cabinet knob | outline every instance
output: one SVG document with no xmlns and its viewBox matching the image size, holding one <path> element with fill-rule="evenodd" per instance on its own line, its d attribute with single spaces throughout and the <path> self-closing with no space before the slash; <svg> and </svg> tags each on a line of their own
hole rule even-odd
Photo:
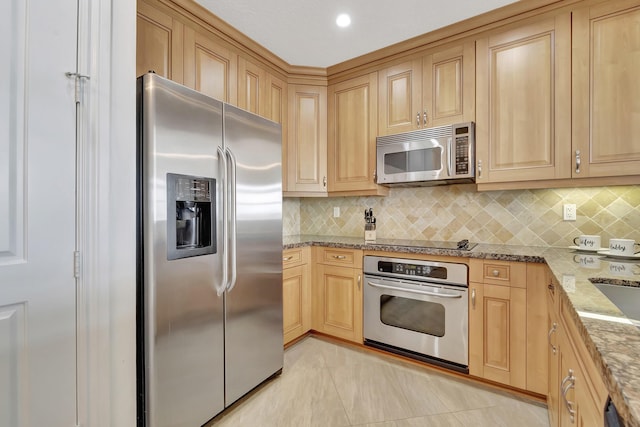
<svg viewBox="0 0 640 427">
<path fill-rule="evenodd" d="M 421 113 L 417 112 L 416 117 L 416 126 L 419 127 L 420 127 L 420 118 L 421 120 L 420 114 Z"/>
<path fill-rule="evenodd" d="M 323 187 L 326 187 L 327 185 L 327 178 L 325 175 L 323 178 Z"/>
<path fill-rule="evenodd" d="M 475 308 L 476 300 L 476 288 L 472 289 L 471 302 L 472 300 L 472 307 Z"/>
<path fill-rule="evenodd" d="M 292 259 L 294 257 L 292 256 L 285 256 L 287 257 L 283 257 L 283 261 L 288 261 Z"/>
<path fill-rule="evenodd" d="M 340 260 L 346 259 L 346 256 L 342 255 L 333 255 L 334 258 Z"/>
<path fill-rule="evenodd" d="M 482 177 L 482 160 L 478 160 L 477 165 L 478 178 Z"/>
<path fill-rule="evenodd" d="M 576 167 L 575 171 L 578 175 L 580 173 L 581 159 L 581 154 L 580 150 L 576 150 L 575 157 Z"/>
<path fill-rule="evenodd" d="M 495 268 L 492 272 L 493 276 L 495 277 L 499 277 L 500 274 L 498 270 L 496 269 Z"/>
<path fill-rule="evenodd" d="M 426 127 L 428 121 L 427 110 L 425 109 L 423 113 L 423 125 Z"/>
</svg>

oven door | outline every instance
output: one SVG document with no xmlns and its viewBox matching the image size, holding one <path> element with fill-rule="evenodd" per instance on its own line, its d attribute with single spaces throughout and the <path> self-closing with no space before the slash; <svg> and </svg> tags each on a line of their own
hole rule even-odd
<svg viewBox="0 0 640 427">
<path fill-rule="evenodd" d="M 365 275 L 364 302 L 364 340 L 374 341 L 468 367 L 468 289 L 463 287 L 450 286 L 393 279 L 370 275 Z"/>
</svg>

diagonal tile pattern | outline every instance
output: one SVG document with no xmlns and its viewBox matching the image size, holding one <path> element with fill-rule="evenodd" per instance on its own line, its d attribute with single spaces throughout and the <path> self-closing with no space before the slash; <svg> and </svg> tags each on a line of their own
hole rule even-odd
<svg viewBox="0 0 640 427">
<path fill-rule="evenodd" d="M 565 247 L 573 244 L 572 239 L 580 234 L 601 234 L 603 246 L 607 245 L 610 238 L 628 238 L 640 241 L 640 186 L 621 186 L 566 189 L 525 190 L 477 192 L 474 185 L 453 185 L 437 187 L 392 188 L 388 197 L 357 197 L 285 199 L 283 235 L 307 234 L 353 236 L 363 236 L 363 210 L 372 207 L 377 218 L 377 238 L 388 238 L 456 241 L 464 238 L 481 243 Z M 564 203 L 577 204 L 578 221 L 563 221 L 561 213 Z M 333 207 L 339 207 L 342 215 L 338 218 L 333 218 Z"/>
<path fill-rule="evenodd" d="M 304 427 L 308 426 L 337 427 L 357 426 L 364 427 L 462 427 L 466 426 L 487 427 L 504 426 L 549 427 L 546 407 L 494 391 L 374 353 L 313 337 L 308 337 L 286 350 L 283 374 L 243 399 L 232 408 L 210 423 L 209 427 L 235 427 L 240 426 L 263 427 Z"/>
</svg>

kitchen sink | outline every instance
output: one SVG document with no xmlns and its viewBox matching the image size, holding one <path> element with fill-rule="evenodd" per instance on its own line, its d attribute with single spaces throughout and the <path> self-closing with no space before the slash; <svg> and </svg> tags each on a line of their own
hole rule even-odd
<svg viewBox="0 0 640 427">
<path fill-rule="evenodd" d="M 637 325 L 640 324 L 640 287 L 603 283 L 593 283 L 597 288 L 630 319 L 634 321 L 633 323 Z"/>
</svg>

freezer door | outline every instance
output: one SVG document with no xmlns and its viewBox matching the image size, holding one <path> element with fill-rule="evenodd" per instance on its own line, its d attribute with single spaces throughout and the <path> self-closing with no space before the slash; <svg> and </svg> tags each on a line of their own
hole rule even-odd
<svg viewBox="0 0 640 427">
<path fill-rule="evenodd" d="M 235 258 L 235 275 L 231 265 L 230 284 L 226 296 L 226 331 L 225 338 L 226 392 L 225 402 L 228 406 L 282 368 L 283 364 L 282 285 L 282 203 L 281 158 L 281 125 L 225 104 L 224 129 L 226 149 L 232 163 L 235 159 L 235 195 L 231 194 L 231 204 L 235 209 L 235 237 L 235 241 L 229 244 L 231 264 Z"/>
<path fill-rule="evenodd" d="M 144 345 L 139 347 L 140 367 L 139 389 L 145 390 L 139 413 L 146 418 L 144 425 L 152 427 L 200 426 L 224 409 L 224 326 L 222 268 L 224 259 L 222 251 L 221 215 L 215 215 L 206 209 L 221 207 L 222 181 L 219 170 L 223 169 L 217 148 L 222 146 L 222 103 L 153 74 L 147 74 L 139 79 L 139 182 L 142 237 L 139 245 L 141 268 L 139 295 L 139 336 Z M 209 236 L 193 236 L 187 231 L 204 229 L 207 218 L 212 218 L 217 224 L 208 228 Z M 167 182 L 167 176 L 174 180 L 172 184 Z M 168 240 L 175 250 L 168 248 Z"/>
</svg>

